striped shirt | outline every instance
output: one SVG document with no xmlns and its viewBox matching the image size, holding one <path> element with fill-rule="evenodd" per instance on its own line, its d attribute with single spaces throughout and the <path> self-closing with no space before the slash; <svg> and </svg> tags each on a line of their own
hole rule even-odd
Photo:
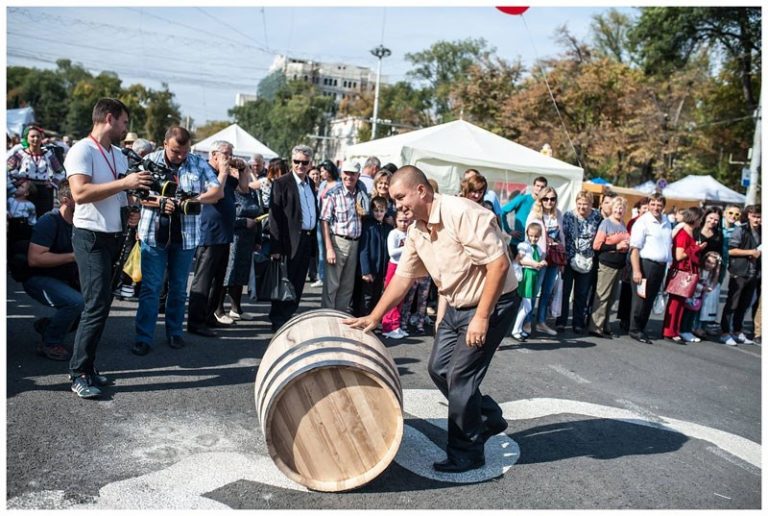
<svg viewBox="0 0 768 516">
<path fill-rule="evenodd" d="M 363 202 L 363 199 L 357 199 L 362 196 L 367 200 L 367 197 L 359 188 L 352 192 L 345 188 L 341 182 L 328 191 L 322 204 L 321 219 L 329 223 L 331 233 L 342 236 L 355 239 L 360 237 L 362 232 L 362 221 L 356 209 L 356 203 Z"/>
<path fill-rule="evenodd" d="M 216 173 L 202 157 L 190 153 L 178 169 L 177 174 L 178 188 L 186 193 L 197 194 L 203 193 L 210 188 L 221 186 Z M 183 249 L 193 249 L 199 245 L 202 239 L 200 215 L 184 215 L 179 215 L 181 222 L 182 245 Z M 157 246 L 155 235 L 156 229 L 156 220 L 159 214 L 159 209 L 142 207 L 140 222 L 138 228 L 138 235 L 140 240 L 153 247 Z M 145 157 L 156 163 L 168 166 L 165 161 L 164 150 L 161 148 Z"/>
</svg>

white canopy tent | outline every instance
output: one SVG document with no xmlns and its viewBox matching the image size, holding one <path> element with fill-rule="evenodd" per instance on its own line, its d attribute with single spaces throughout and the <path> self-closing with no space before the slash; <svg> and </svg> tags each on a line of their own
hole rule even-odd
<svg viewBox="0 0 768 516">
<path fill-rule="evenodd" d="M 27 125 L 33 123 L 35 120 L 35 115 L 33 107 L 25 107 L 27 108 L 9 109 L 6 111 L 7 121 L 7 130 L 8 134 L 13 134 L 21 136 L 23 128 Z"/>
<path fill-rule="evenodd" d="M 634 187 L 634 190 L 649 194 L 653 193 L 657 187 L 655 181 L 649 180 Z"/>
<path fill-rule="evenodd" d="M 192 146 L 192 151 L 205 157 L 207 157 L 213 143 L 218 140 L 223 140 L 232 144 L 234 148 L 233 153 L 235 156 L 243 158 L 247 160 L 257 153 L 262 155 L 266 161 L 279 156 L 269 148 L 236 124 L 232 124 L 226 128 L 203 140 L 197 143 Z"/>
<path fill-rule="evenodd" d="M 709 175 L 702 176 L 688 176 L 676 182 L 669 184 L 662 192 L 665 197 L 674 198 L 689 198 L 698 199 L 711 202 L 724 203 L 732 203 L 742 205 L 746 202 L 746 196 L 728 188 Z"/>
<path fill-rule="evenodd" d="M 376 156 L 384 163 L 391 162 L 400 167 L 407 164 L 417 166 L 429 177 L 436 180 L 441 193 L 457 193 L 466 168 L 475 168 L 488 180 L 489 188 L 495 191 L 503 204 L 510 196 L 511 192 L 531 184 L 536 176 L 546 176 L 550 185 L 557 189 L 560 209 L 570 209 L 574 207 L 575 197 L 580 190 L 583 177 L 583 169 L 544 155 L 462 120 L 459 120 L 423 129 L 347 147 L 345 158 L 362 162 L 370 156 Z"/>
</svg>

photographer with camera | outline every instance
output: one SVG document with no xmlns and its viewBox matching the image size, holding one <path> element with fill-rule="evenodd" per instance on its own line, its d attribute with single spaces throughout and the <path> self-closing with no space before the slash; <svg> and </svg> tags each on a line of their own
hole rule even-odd
<svg viewBox="0 0 768 516">
<path fill-rule="evenodd" d="M 75 205 L 73 220 L 72 244 L 77 265 L 84 302 L 84 308 L 75 338 L 70 367 L 71 390 L 83 399 L 101 396 L 99 387 L 109 383 L 109 379 L 96 371 L 95 365 L 96 351 L 108 317 L 112 301 L 112 284 L 113 266 L 117 260 L 124 237 L 121 218 L 121 206 L 127 205 L 126 191 L 145 191 L 152 182 L 148 171 L 122 176 L 128 170 L 128 161 L 113 143 L 119 143 L 127 133 L 129 114 L 128 108 L 118 99 L 102 98 L 94 106 L 92 115 L 93 127 L 89 136 L 76 143 L 70 150 L 64 163 Z M 136 224 L 139 214 L 129 216 L 128 224 Z"/>
<path fill-rule="evenodd" d="M 224 290 L 223 284 L 227 266 L 230 245 L 234 239 L 236 212 L 235 189 L 240 187 L 243 192 L 248 190 L 248 178 L 245 172 L 247 165 L 242 159 L 237 158 L 233 159 L 233 145 L 225 141 L 217 141 L 212 144 L 209 163 L 220 171 L 219 179 L 224 194 L 216 204 L 204 206 L 201 217 L 201 242 L 196 252 L 195 269 L 189 296 L 187 332 L 207 337 L 217 337 L 212 327 L 233 325 L 234 320 L 218 309 Z M 241 188 L 238 177 L 243 179 Z M 233 169 L 240 173 L 235 177 Z"/>
<path fill-rule="evenodd" d="M 228 168 L 221 164 L 216 171 L 201 157 L 190 153 L 191 134 L 183 127 L 172 127 L 167 130 L 162 148 L 148 155 L 142 166 L 154 170 L 153 194 L 141 201 L 142 209 L 138 232 L 141 248 L 142 283 L 136 320 L 136 339 L 131 351 L 138 356 L 147 355 L 153 346 L 155 328 L 159 311 L 159 299 L 166 270 L 169 284 L 165 313 L 165 321 L 167 342 L 171 348 L 178 349 L 185 345 L 182 335 L 187 283 L 195 250 L 202 240 L 200 204 L 213 204 L 223 197 L 223 190 L 219 187 L 227 178 Z M 156 195 L 162 193 L 168 194 L 172 191 L 174 195 Z"/>
</svg>

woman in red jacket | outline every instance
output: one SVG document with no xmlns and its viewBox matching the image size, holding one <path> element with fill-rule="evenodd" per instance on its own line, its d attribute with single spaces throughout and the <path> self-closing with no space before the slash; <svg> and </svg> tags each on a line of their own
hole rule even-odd
<svg viewBox="0 0 768 516">
<path fill-rule="evenodd" d="M 693 236 L 694 230 L 700 226 L 703 218 L 703 213 L 701 209 L 696 207 L 691 207 L 683 211 L 682 218 L 683 225 L 673 238 L 673 260 L 667 279 L 667 284 L 677 271 L 684 271 L 699 274 L 699 252 L 706 247 L 706 243 L 698 244 Z M 677 343 L 695 342 L 696 338 L 690 333 L 695 315 L 695 312 L 685 309 L 686 298 L 670 293 L 666 309 L 663 330 L 663 336 Z"/>
</svg>

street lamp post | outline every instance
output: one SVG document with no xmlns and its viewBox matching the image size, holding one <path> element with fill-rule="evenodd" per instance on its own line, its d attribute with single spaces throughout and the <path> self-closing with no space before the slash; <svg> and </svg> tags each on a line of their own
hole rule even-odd
<svg viewBox="0 0 768 516">
<path fill-rule="evenodd" d="M 376 80 L 375 93 L 373 116 L 372 133 L 371 139 L 375 139 L 376 137 L 378 117 L 378 109 L 380 85 L 381 66 L 382 58 L 387 57 L 391 55 L 391 51 L 382 45 L 380 45 L 370 51 L 374 56 L 378 58 L 378 63 Z"/>
</svg>

